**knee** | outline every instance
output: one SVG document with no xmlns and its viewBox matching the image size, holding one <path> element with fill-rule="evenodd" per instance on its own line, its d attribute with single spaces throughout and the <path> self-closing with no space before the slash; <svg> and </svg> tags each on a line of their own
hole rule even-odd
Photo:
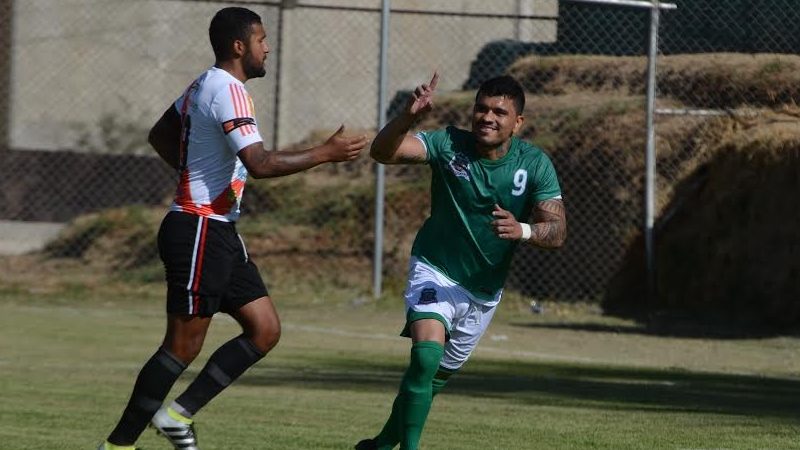
<svg viewBox="0 0 800 450">
<path fill-rule="evenodd" d="M 167 330 L 162 345 L 163 348 L 187 365 L 191 363 L 198 355 L 202 348 L 211 318 L 210 317 L 169 315 L 167 323 Z"/>
<path fill-rule="evenodd" d="M 414 370 L 419 372 L 427 377 L 432 378 L 438 369 L 443 355 L 443 347 L 435 342 L 419 342 L 412 345 L 410 363 L 410 367 Z"/>
<path fill-rule="evenodd" d="M 203 339 L 195 339 L 174 340 L 165 342 L 163 346 L 165 350 L 166 350 L 176 358 L 185 364 L 188 365 L 198 356 L 202 348 Z"/>
<path fill-rule="evenodd" d="M 275 347 L 279 342 L 281 335 L 280 323 L 276 323 L 268 327 L 262 327 L 254 332 L 251 336 L 247 336 L 250 340 L 258 349 L 260 351 L 265 354 Z"/>
<path fill-rule="evenodd" d="M 412 345 L 410 361 L 408 368 L 401 382 L 400 391 L 404 395 L 432 395 L 433 378 L 437 371 L 443 350 L 442 346 L 435 342 L 428 342 L 417 342 Z"/>
</svg>

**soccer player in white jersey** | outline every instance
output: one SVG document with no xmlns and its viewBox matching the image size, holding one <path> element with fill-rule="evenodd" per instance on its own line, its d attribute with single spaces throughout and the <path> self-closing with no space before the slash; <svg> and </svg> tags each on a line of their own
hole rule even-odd
<svg viewBox="0 0 800 450">
<path fill-rule="evenodd" d="M 355 160 L 366 144 L 366 136 L 344 136 L 342 127 L 322 145 L 299 151 L 265 151 L 253 110 L 253 103 L 244 85 L 247 80 L 265 76 L 264 65 L 269 49 L 260 17 L 249 9 L 233 7 L 219 10 L 211 21 L 209 33 L 216 60 L 215 65 L 197 78 L 155 124 L 150 133 L 149 141 L 163 159 L 179 172 L 179 183 L 173 204 L 162 222 L 158 237 L 159 252 L 164 263 L 167 283 L 167 328 L 162 344 L 140 371 L 128 403 L 117 425 L 99 449 L 131 449 L 149 422 L 177 449 L 196 450 L 198 446 L 193 427 L 193 416 L 204 406 L 276 345 L 280 336 L 279 318 L 256 266 L 250 259 L 235 226 L 244 187 L 248 175 L 258 178 L 283 176 L 305 170 L 323 163 Z M 217 349 L 187 389 L 169 405 L 161 405 L 177 378 L 199 354 L 212 317 L 217 311 L 229 314 L 241 325 L 242 333 Z"/>
<path fill-rule="evenodd" d="M 379 435 L 356 444 L 356 450 L 390 450 L 399 443 L 401 449 L 416 449 L 434 396 L 443 388 L 448 378 L 465 363 L 488 326 L 498 305 L 514 251 L 522 243 L 544 248 L 560 248 L 566 237 L 565 211 L 555 170 L 548 156 L 540 149 L 516 137 L 523 123 L 524 93 L 518 82 L 507 75 L 485 81 L 478 90 L 472 114 L 471 131 L 453 128 L 409 134 L 410 127 L 419 117 L 432 109 L 438 73 L 431 81 L 416 88 L 405 110 L 382 129 L 372 143 L 371 156 L 383 164 L 428 164 L 432 171 L 430 215 L 418 232 L 412 248 L 407 288 L 405 292 L 406 322 L 402 335 L 412 338 L 410 362 L 404 375 L 389 418 Z"/>
</svg>

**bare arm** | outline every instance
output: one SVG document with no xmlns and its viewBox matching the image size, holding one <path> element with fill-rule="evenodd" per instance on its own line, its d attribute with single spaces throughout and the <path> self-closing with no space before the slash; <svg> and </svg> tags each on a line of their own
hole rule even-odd
<svg viewBox="0 0 800 450">
<path fill-rule="evenodd" d="M 422 84 L 416 88 L 405 110 L 397 117 L 393 119 L 381 129 L 375 138 L 371 146 L 370 153 L 371 157 L 382 164 L 403 164 L 424 163 L 428 157 L 423 143 L 416 138 L 407 134 L 416 119 L 431 110 L 433 106 L 433 94 L 438 82 L 438 72 L 434 74 L 429 84 Z"/>
<path fill-rule="evenodd" d="M 384 126 L 376 136 L 372 143 L 370 150 L 371 157 L 377 161 L 384 164 L 407 164 L 424 163 L 427 159 L 427 153 L 425 148 L 420 140 L 407 134 L 415 118 L 404 113 L 392 120 Z"/>
<path fill-rule="evenodd" d="M 566 240 L 567 228 L 564 203 L 561 199 L 551 199 L 535 203 L 532 216 L 534 223 L 531 224 L 531 237 L 527 242 L 533 245 L 544 248 L 558 248 L 562 246 Z"/>
<path fill-rule="evenodd" d="M 303 171 L 324 163 L 333 162 L 351 161 L 357 158 L 367 142 L 366 136 L 344 136 L 344 126 L 341 126 L 325 143 L 308 149 L 296 151 L 266 151 L 262 142 L 253 143 L 239 151 L 238 156 L 251 175 L 256 178 L 270 178 L 284 176 Z"/>
<path fill-rule="evenodd" d="M 561 247 L 566 239 L 567 230 L 564 204 L 561 199 L 550 199 L 535 203 L 532 215 L 533 223 L 529 224 L 531 229 L 531 237 L 525 241 L 530 244 L 542 248 L 553 249 Z M 523 235 L 523 227 L 510 212 L 496 205 L 492 215 L 496 218 L 492 223 L 493 228 L 498 237 L 509 240 L 521 240 Z"/>
<path fill-rule="evenodd" d="M 180 162 L 180 141 L 181 121 L 180 116 L 174 106 L 169 107 L 151 129 L 148 136 L 148 141 L 164 161 L 175 170 L 179 170 Z"/>
<path fill-rule="evenodd" d="M 344 125 L 323 144 L 309 149 L 298 151 L 265 151 L 262 141 L 250 145 L 239 151 L 238 155 L 250 174 L 256 178 L 266 178 L 283 176 L 302 171 L 327 162 L 351 161 L 357 158 L 366 144 L 366 136 L 349 137 L 344 135 Z M 151 129 L 148 138 L 150 144 L 165 162 L 176 170 L 180 170 L 180 144 L 181 118 L 172 104 Z"/>
</svg>

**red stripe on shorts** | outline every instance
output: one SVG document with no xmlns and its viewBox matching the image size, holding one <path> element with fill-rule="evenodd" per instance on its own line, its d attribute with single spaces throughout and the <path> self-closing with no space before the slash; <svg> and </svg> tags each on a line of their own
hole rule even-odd
<svg viewBox="0 0 800 450">
<path fill-rule="evenodd" d="M 200 217 L 200 223 L 201 229 L 199 242 L 196 255 L 197 255 L 196 260 L 194 278 L 194 283 L 192 287 L 193 294 L 193 299 L 192 312 L 196 314 L 199 308 L 200 298 L 198 290 L 201 278 L 203 261 L 204 259 L 204 252 L 206 240 L 208 219 L 204 217 Z"/>
</svg>

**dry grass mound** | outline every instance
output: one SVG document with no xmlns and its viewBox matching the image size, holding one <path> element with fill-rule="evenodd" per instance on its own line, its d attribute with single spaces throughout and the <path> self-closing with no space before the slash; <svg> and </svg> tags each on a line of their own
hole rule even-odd
<svg viewBox="0 0 800 450">
<path fill-rule="evenodd" d="M 794 327 L 800 322 L 800 243 L 797 226 L 800 222 L 796 196 L 800 189 L 800 138 L 784 139 L 778 133 L 770 134 L 766 125 L 760 132 L 750 133 L 743 128 L 727 137 L 705 163 L 682 181 L 658 226 L 656 243 L 657 293 L 650 303 L 646 303 L 641 241 L 633 245 L 623 266 L 609 287 L 604 304 L 609 312 L 625 315 L 649 314 L 655 311 L 688 311 L 698 315 L 762 326 Z"/>
<path fill-rule="evenodd" d="M 781 54 L 750 54 L 716 54 L 670 55 L 658 57 L 658 84 L 660 97 L 674 99 L 686 105 L 708 108 L 736 108 L 749 105 L 767 107 L 800 103 L 800 56 Z M 516 77 L 529 92 L 553 95 L 560 95 L 577 91 L 610 91 L 633 95 L 643 95 L 645 91 L 646 71 L 646 57 L 582 56 L 558 56 L 552 57 L 530 56 L 517 61 L 509 69 L 509 74 Z"/>
</svg>

